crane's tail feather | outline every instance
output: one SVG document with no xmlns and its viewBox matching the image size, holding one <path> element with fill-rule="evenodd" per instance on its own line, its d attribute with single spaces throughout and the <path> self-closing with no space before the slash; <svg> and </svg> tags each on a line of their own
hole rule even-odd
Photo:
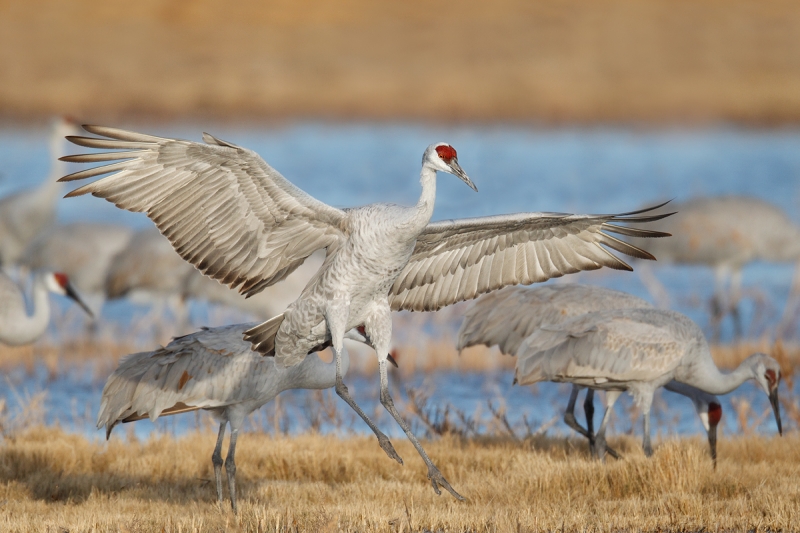
<svg viewBox="0 0 800 533">
<path fill-rule="evenodd" d="M 265 356 L 275 356 L 275 340 L 278 330 L 286 315 L 282 314 L 272 318 L 267 321 L 245 331 L 244 336 L 244 340 L 251 343 L 252 349 Z"/>
</svg>

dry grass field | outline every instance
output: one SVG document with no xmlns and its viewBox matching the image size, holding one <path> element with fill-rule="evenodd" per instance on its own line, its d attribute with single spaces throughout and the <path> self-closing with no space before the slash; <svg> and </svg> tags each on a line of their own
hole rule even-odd
<svg viewBox="0 0 800 533">
<path fill-rule="evenodd" d="M 394 439 L 406 466 L 399 466 L 384 455 L 372 438 L 340 438 L 310 434 L 289 438 L 246 433 L 237 446 L 239 516 L 232 515 L 228 504 L 216 505 L 210 456 L 215 436 L 211 431 L 175 439 L 165 437 L 136 442 L 113 437 L 109 443 L 97 443 L 50 428 L 38 427 L 9 438 L 0 446 L 0 530 L 7 532 L 78 531 L 104 532 L 309 531 L 450 531 L 454 532 L 541 531 L 790 531 L 800 529 L 800 438 L 795 434 L 781 438 L 742 437 L 720 440 L 720 464 L 715 472 L 700 439 L 661 442 L 651 460 L 641 454 L 639 442 L 629 438 L 611 441 L 626 457 L 604 465 L 589 459 L 583 442 L 559 439 L 512 442 L 497 439 L 463 440 L 448 437 L 427 443 L 428 451 L 443 472 L 467 500 L 461 503 L 446 494 L 436 496 L 425 478 L 425 469 L 411 446 L 402 439 Z"/>
<path fill-rule="evenodd" d="M 754 124 L 790 122 L 800 120 L 800 3 L 790 0 L 538 0 L 373 2 L 368 0 L 261 1 L 243 0 L 237 2 L 141 0 L 137 2 L 78 0 L 0 0 L 0 116 L 22 119 L 69 112 L 87 120 L 221 118 L 239 120 L 294 118 L 581 122 L 624 121 L 737 121 Z"/>
</svg>

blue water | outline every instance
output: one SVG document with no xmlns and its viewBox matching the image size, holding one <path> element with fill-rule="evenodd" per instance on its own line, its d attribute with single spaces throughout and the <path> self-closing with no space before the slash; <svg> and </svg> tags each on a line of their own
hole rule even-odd
<svg viewBox="0 0 800 533">
<path fill-rule="evenodd" d="M 421 153 L 430 142 L 448 141 L 459 150 L 459 161 L 481 191 L 477 194 L 449 175 L 439 177 L 434 220 L 524 211 L 614 212 L 631 210 L 663 198 L 687 199 L 696 195 L 745 194 L 760 197 L 785 209 L 797 222 L 800 199 L 800 129 L 750 130 L 728 128 L 655 130 L 631 128 L 532 128 L 497 126 L 454 126 L 303 123 L 260 128 L 205 124 L 201 127 L 174 125 L 133 128 L 161 135 L 197 139 L 202 130 L 252 149 L 301 188 L 323 201 L 342 208 L 381 200 L 413 205 L 419 195 L 418 176 Z M 404 385 L 430 390 L 430 405 L 442 408 L 448 403 L 470 415 L 480 408 L 485 415 L 487 398 L 506 403 L 513 424 L 526 417 L 534 428 L 560 415 L 569 391 L 548 383 L 535 390 L 510 386 L 510 374 L 441 374 L 410 378 Z M 0 394 L 8 399 L 13 412 L 18 399 L 46 390 L 47 422 L 60 423 L 71 430 L 97 435 L 92 429 L 102 385 L 87 368 L 49 382 L 44 369 L 29 377 L 21 370 L 0 383 Z M 0 127 L 0 196 L 41 183 L 50 168 L 46 128 Z M 783 309 L 794 266 L 755 263 L 745 268 L 743 282 L 752 297 L 744 301 L 743 318 L 751 337 L 771 333 Z M 710 270 L 698 267 L 657 266 L 653 271 L 673 297 L 674 307 L 706 327 L 708 322 L 705 305 L 714 282 Z M 151 223 L 143 215 L 124 212 L 97 198 L 83 197 L 60 202 L 58 213 L 59 221 L 112 221 L 142 228 Z M 702 430 L 688 401 L 664 395 L 675 409 L 656 408 L 656 428 L 690 434 Z M 571 280 L 622 289 L 652 301 L 637 274 L 601 271 L 572 276 Z M 310 402 L 310 393 L 299 391 L 283 395 L 284 428 L 294 432 L 304 429 L 303 406 Z M 351 376 L 350 382 L 366 404 L 376 404 L 376 377 Z M 159 421 L 158 430 L 179 432 L 206 422 L 202 417 L 187 415 Z M 128 304 L 116 304 L 104 311 L 104 319 L 123 325 L 142 310 Z M 736 394 L 750 401 L 759 413 L 768 407 L 762 394 L 749 384 Z M 282 424 L 268 406 L 251 423 L 273 431 Z M 345 414 L 338 430 L 363 432 L 365 427 Z M 624 404 L 618 408 L 618 431 L 631 430 Z M 154 429 L 149 422 L 136 423 L 136 435 L 145 436 Z M 735 429 L 733 410 L 727 398 L 724 405 L 730 430 Z M 771 432 L 775 424 L 767 418 L 760 429 Z M 384 427 L 393 427 L 386 415 L 380 415 Z M 325 422 L 321 429 L 332 430 L 335 424 Z M 550 431 L 564 431 L 559 422 Z"/>
</svg>

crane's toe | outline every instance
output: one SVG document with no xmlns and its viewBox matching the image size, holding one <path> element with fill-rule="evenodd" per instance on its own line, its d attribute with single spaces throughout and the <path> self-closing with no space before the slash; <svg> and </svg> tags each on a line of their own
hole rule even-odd
<svg viewBox="0 0 800 533">
<path fill-rule="evenodd" d="M 465 501 L 465 498 L 455 491 L 437 468 L 431 464 L 429 466 L 428 477 L 431 481 L 433 488 L 437 495 L 441 495 L 441 492 L 439 488 L 440 485 L 446 489 L 451 495 L 460 501 Z"/>
<path fill-rule="evenodd" d="M 380 435 L 382 436 L 378 436 L 379 445 L 386 453 L 390 458 L 396 460 L 400 465 L 404 465 L 403 459 L 398 455 L 389 439 L 384 435 Z"/>
</svg>

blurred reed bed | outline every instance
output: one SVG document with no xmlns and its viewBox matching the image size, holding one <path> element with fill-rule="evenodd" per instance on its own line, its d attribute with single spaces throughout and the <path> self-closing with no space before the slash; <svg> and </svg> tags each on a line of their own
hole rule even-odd
<svg viewBox="0 0 800 533">
<path fill-rule="evenodd" d="M 227 504 L 216 505 L 210 456 L 216 435 L 212 429 L 178 438 L 161 436 L 142 441 L 114 437 L 107 443 L 94 442 L 51 428 L 33 427 L 8 438 L 0 450 L 0 530 L 22 532 L 44 531 L 141 532 L 245 531 L 262 532 L 340 531 L 383 532 L 433 531 L 484 532 L 505 531 L 788 531 L 800 529 L 800 492 L 796 480 L 800 472 L 800 438 L 796 434 L 777 439 L 751 436 L 721 440 L 719 468 L 713 470 L 702 439 L 668 440 L 657 447 L 653 459 L 644 458 L 638 441 L 628 437 L 612 439 L 611 444 L 624 453 L 626 459 L 602 464 L 590 459 L 584 447 L 570 440 L 539 438 L 522 442 L 502 437 L 464 438 L 447 436 L 425 443 L 430 454 L 447 477 L 467 498 L 466 503 L 434 494 L 426 480 L 424 467 L 407 441 L 395 438 L 395 445 L 407 463 L 402 467 L 389 460 L 370 437 L 340 438 L 309 433 L 289 438 L 252 432 L 242 436 L 237 445 L 239 516 L 232 515 Z"/>
</svg>

